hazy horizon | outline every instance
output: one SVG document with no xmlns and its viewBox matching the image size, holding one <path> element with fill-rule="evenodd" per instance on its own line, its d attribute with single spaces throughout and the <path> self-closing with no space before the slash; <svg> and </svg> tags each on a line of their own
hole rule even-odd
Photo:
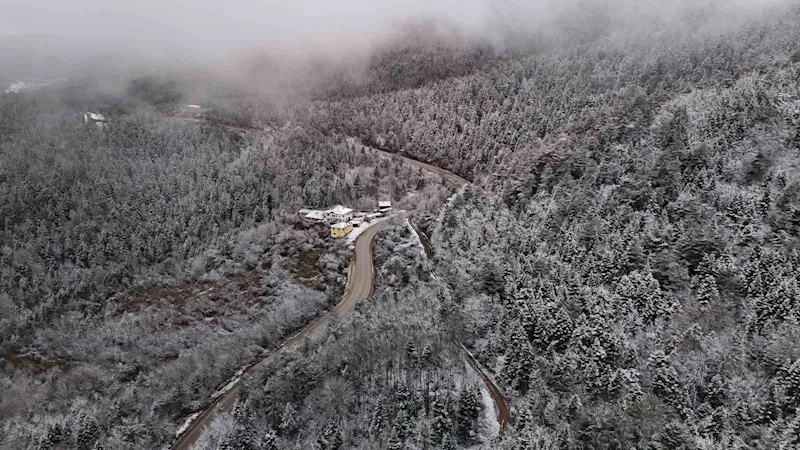
<svg viewBox="0 0 800 450">
<path fill-rule="evenodd" d="M 197 56 L 230 52 L 242 48 L 306 45 L 359 47 L 381 35 L 383 27 L 397 21 L 439 20 L 455 26 L 467 35 L 488 36 L 506 32 L 513 28 L 540 28 L 566 12 L 584 14 L 600 7 L 617 15 L 623 24 L 633 17 L 667 17 L 688 6 L 696 7 L 700 2 L 680 1 L 664 3 L 652 0 L 575 0 L 561 1 L 545 0 L 519 1 L 464 0 L 456 3 L 446 0 L 392 0 L 376 3 L 365 0 L 351 0 L 336 3 L 317 0 L 308 0 L 301 2 L 237 0 L 222 3 L 200 0 L 194 2 L 143 0 L 136 3 L 105 2 L 98 0 L 79 0 L 72 2 L 56 0 L 39 0 L 32 2 L 13 0 L 2 7 L 3 13 L 0 19 L 0 36 L 40 34 L 101 41 L 122 42 L 129 46 L 150 51 L 183 52 Z M 779 0 L 704 0 L 705 5 L 729 5 L 736 8 L 767 5 Z"/>
<path fill-rule="evenodd" d="M 443 36 L 456 34 L 459 38 L 486 40 L 502 46 L 519 38 L 585 34 L 590 40 L 607 32 L 623 34 L 629 29 L 678 28 L 692 31 L 692 23 L 706 24 L 711 16 L 725 16 L 719 20 L 747 18 L 750 12 L 784 0 L 680 0 L 666 4 L 655 0 L 500 0 L 464 0 L 456 5 L 446 0 L 391 0 L 378 4 L 357 0 L 335 3 L 313 0 L 297 2 L 238 0 L 224 3 L 202 0 L 189 4 L 172 0 L 144 0 L 135 4 L 81 0 L 66 2 L 58 0 L 37 0 L 30 3 L 13 0 L 0 8 L 4 13 L 0 19 L 0 49 L 0 79 L 4 84 L 28 78 L 70 76 L 78 71 L 127 73 L 133 67 L 159 67 L 211 72 L 247 85 L 275 84 L 265 80 L 265 75 L 301 84 L 318 75 L 320 61 L 346 67 L 348 71 L 358 72 L 370 55 L 388 42 L 402 42 L 419 36 L 419 29 L 404 29 L 400 24 L 427 22 L 442 25 Z M 699 11 L 704 18 L 689 17 Z"/>
</svg>

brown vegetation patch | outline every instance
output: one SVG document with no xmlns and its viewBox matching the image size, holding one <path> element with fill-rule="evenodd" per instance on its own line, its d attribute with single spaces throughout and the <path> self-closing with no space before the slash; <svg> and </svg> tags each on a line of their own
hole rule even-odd
<svg viewBox="0 0 800 450">
<path fill-rule="evenodd" d="M 125 303 L 124 308 L 125 312 L 136 312 L 144 310 L 149 306 L 161 303 L 166 302 L 175 307 L 182 308 L 190 299 L 207 293 L 215 288 L 214 283 L 206 281 L 186 283 L 177 286 L 155 287 L 145 288 L 138 291 Z"/>
<path fill-rule="evenodd" d="M 67 372 L 71 370 L 73 364 L 69 361 L 63 360 L 43 360 L 30 355 L 15 353 L 11 353 L 5 356 L 6 361 L 13 367 L 27 373 L 36 375 L 50 371 L 52 369 L 58 368 L 63 372 Z"/>
<path fill-rule="evenodd" d="M 177 309 L 183 308 L 190 300 L 205 295 L 209 295 L 216 299 L 223 299 L 227 297 L 221 291 L 228 289 L 253 292 L 258 286 L 261 272 L 256 269 L 251 269 L 244 273 L 219 282 L 201 281 L 186 283 L 177 286 L 153 287 L 142 289 L 136 293 L 125 303 L 124 310 L 128 312 L 136 312 L 144 310 L 153 305 L 167 304 Z"/>
<path fill-rule="evenodd" d="M 310 250 L 300 252 L 293 272 L 293 278 L 302 284 L 308 287 L 319 290 L 324 290 L 324 276 L 317 266 L 319 260 L 323 253 L 321 249 L 314 248 Z"/>
</svg>

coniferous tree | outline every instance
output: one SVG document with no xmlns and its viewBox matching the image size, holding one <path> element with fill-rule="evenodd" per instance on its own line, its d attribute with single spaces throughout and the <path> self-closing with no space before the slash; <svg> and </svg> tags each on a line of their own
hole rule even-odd
<svg viewBox="0 0 800 450">
<path fill-rule="evenodd" d="M 96 420 L 84 413 L 80 415 L 77 422 L 76 445 L 79 449 L 90 449 L 92 446 L 100 431 Z"/>
<path fill-rule="evenodd" d="M 472 442 L 475 426 L 480 413 L 480 406 L 477 388 L 470 386 L 460 392 L 458 403 L 458 407 L 456 427 L 457 435 L 461 443 L 468 443 Z"/>
<path fill-rule="evenodd" d="M 325 428 L 321 436 L 317 440 L 316 447 L 321 450 L 339 450 L 342 446 L 343 442 L 342 441 L 341 433 L 338 427 L 335 423 L 331 422 Z"/>
<path fill-rule="evenodd" d="M 657 351 L 648 358 L 648 366 L 651 372 L 653 392 L 671 406 L 680 414 L 684 417 L 688 415 L 688 405 L 685 390 L 678 377 L 677 371 L 670 364 L 663 352 Z"/>
<path fill-rule="evenodd" d="M 282 414 L 279 426 L 279 430 L 280 430 L 283 436 L 290 436 L 294 434 L 297 430 L 299 425 L 297 421 L 297 413 L 294 407 L 291 402 L 287 402 Z"/>
<path fill-rule="evenodd" d="M 698 301 L 701 305 L 706 306 L 716 302 L 719 296 L 716 280 L 712 275 L 706 275 L 700 280 L 698 288 Z"/>
<path fill-rule="evenodd" d="M 515 326 L 508 345 L 507 358 L 506 365 L 503 370 L 503 375 L 514 388 L 519 390 L 524 393 L 529 387 L 530 380 L 534 366 L 533 350 L 529 341 L 521 326 Z"/>
<path fill-rule="evenodd" d="M 433 401 L 431 409 L 432 418 L 431 433 L 431 442 L 435 445 L 441 445 L 444 436 L 451 433 L 453 428 L 452 420 L 451 420 L 446 402 L 442 395 L 438 395 Z"/>
</svg>

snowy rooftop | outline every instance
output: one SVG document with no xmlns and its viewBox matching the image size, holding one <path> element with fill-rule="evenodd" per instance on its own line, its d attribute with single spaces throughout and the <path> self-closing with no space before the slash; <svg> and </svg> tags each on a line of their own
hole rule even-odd
<svg viewBox="0 0 800 450">
<path fill-rule="evenodd" d="M 330 212 L 336 215 L 343 215 L 351 213 L 353 210 L 349 208 L 347 208 L 341 205 L 336 206 L 330 210 Z"/>
<path fill-rule="evenodd" d="M 85 118 L 87 121 L 90 120 L 97 122 L 103 122 L 105 121 L 105 117 L 101 114 L 89 112 L 88 112 L 86 113 L 85 114 Z"/>
<path fill-rule="evenodd" d="M 316 219 L 320 220 L 324 218 L 324 213 L 320 211 L 311 211 L 305 215 L 305 218 L 312 219 Z"/>
<path fill-rule="evenodd" d="M 333 228 L 338 229 L 342 229 L 347 228 L 348 224 L 344 222 L 340 222 L 330 226 Z"/>
<path fill-rule="evenodd" d="M 389 201 L 379 201 L 378 204 L 378 206 L 382 208 L 385 207 L 391 207 L 391 202 Z"/>
</svg>

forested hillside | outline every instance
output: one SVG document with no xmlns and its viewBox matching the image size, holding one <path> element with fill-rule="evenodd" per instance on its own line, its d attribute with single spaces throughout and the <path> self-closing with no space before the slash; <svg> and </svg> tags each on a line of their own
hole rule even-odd
<svg viewBox="0 0 800 450">
<path fill-rule="evenodd" d="M 768 2 L 738 10 L 719 0 L 677 6 L 667 19 L 596 6 L 566 13 L 540 31 L 510 30 L 500 39 L 471 38 L 427 22 L 376 47 L 359 72 L 322 68 L 300 98 L 275 102 L 252 93 L 210 95 L 203 120 L 174 117 L 190 89 L 154 76 L 136 78 L 121 89 L 95 90 L 70 85 L 0 96 L 0 448 L 158 448 L 170 444 L 181 421 L 202 408 L 235 371 L 331 307 L 342 294 L 350 247 L 324 238 L 327 229 L 299 222 L 295 210 L 343 203 L 367 209 L 384 197 L 409 208 L 431 242 L 429 260 L 404 222 L 388 226 L 375 243 L 375 290 L 349 317 L 333 316 L 328 330 L 271 360 L 243 382 L 233 414 L 218 414 L 194 446 L 199 449 L 690 449 L 793 449 L 800 445 L 800 8 L 792 2 Z M 512 422 L 501 432 L 485 387 L 465 362 L 463 344 L 486 367 L 512 405 Z M 359 142 L 447 168 L 471 181 L 457 190 L 442 178 L 363 150 Z M 82 122 L 83 111 L 94 106 L 110 118 L 104 130 Z"/>
<path fill-rule="evenodd" d="M 467 76 L 433 82 L 420 88 L 320 105 L 316 119 L 323 128 L 357 135 L 380 147 L 397 150 L 451 169 L 476 182 L 448 203 L 433 229 L 437 268 L 454 289 L 454 297 L 464 310 L 480 309 L 463 317 L 480 358 L 493 369 L 516 402 L 516 424 L 493 448 L 793 448 L 800 443 L 796 373 L 799 369 L 797 260 L 798 230 L 798 119 L 800 64 L 796 47 L 800 10 L 795 7 L 770 9 L 746 20 L 707 13 L 682 27 L 609 35 L 507 60 Z"/>
<path fill-rule="evenodd" d="M 252 379 L 233 414 L 218 420 L 197 447 L 201 449 L 232 448 L 313 448 L 326 449 L 349 448 L 369 449 L 436 448 L 443 442 L 450 448 L 474 445 L 491 432 L 492 406 L 480 398 L 481 381 L 466 367 L 458 345 L 456 324 L 444 323 L 446 311 L 455 309 L 445 286 L 430 277 L 430 270 L 408 228 L 397 226 L 376 244 L 376 262 L 380 280 L 375 293 L 353 318 L 333 324 L 328 336 L 312 341 L 264 368 Z"/>
<path fill-rule="evenodd" d="M 243 134 L 223 128 L 164 117 L 128 98 L 111 98 L 86 91 L 84 97 L 67 89 L 0 95 L 0 219 L 0 386 L 0 447 L 29 449 L 39 444 L 82 448 L 105 442 L 108 448 L 153 448 L 170 440 L 184 416 L 198 409 L 240 366 L 336 302 L 342 290 L 349 250 L 326 239 L 328 229 L 300 224 L 296 210 L 305 207 L 328 207 L 338 202 L 371 209 L 379 198 L 401 200 L 406 193 L 430 186 L 435 192 L 439 179 L 350 147 L 341 139 L 327 138 L 312 130 L 288 126 L 270 133 Z M 103 129 L 84 123 L 82 111 L 71 104 L 76 97 L 100 99 L 110 121 Z"/>
<path fill-rule="evenodd" d="M 748 74 L 774 70 L 789 64 L 797 48 L 796 12 L 787 15 L 780 9 L 766 11 L 756 21 L 746 20 L 734 14 L 731 18 L 718 17 L 719 12 L 709 12 L 660 29 L 631 32 L 625 30 L 590 41 L 548 43 L 545 48 L 530 50 L 517 57 L 504 58 L 496 64 L 467 76 L 432 83 L 420 88 L 319 105 L 317 120 L 322 127 L 359 136 L 382 147 L 407 152 L 426 161 L 434 161 L 468 178 L 509 167 L 530 168 L 530 156 L 555 145 L 562 137 L 570 139 L 597 139 L 600 147 L 608 140 L 636 139 L 648 125 L 659 106 L 675 96 L 699 89 L 725 87 Z M 600 127 L 611 129 L 616 135 L 598 133 Z"/>
</svg>

